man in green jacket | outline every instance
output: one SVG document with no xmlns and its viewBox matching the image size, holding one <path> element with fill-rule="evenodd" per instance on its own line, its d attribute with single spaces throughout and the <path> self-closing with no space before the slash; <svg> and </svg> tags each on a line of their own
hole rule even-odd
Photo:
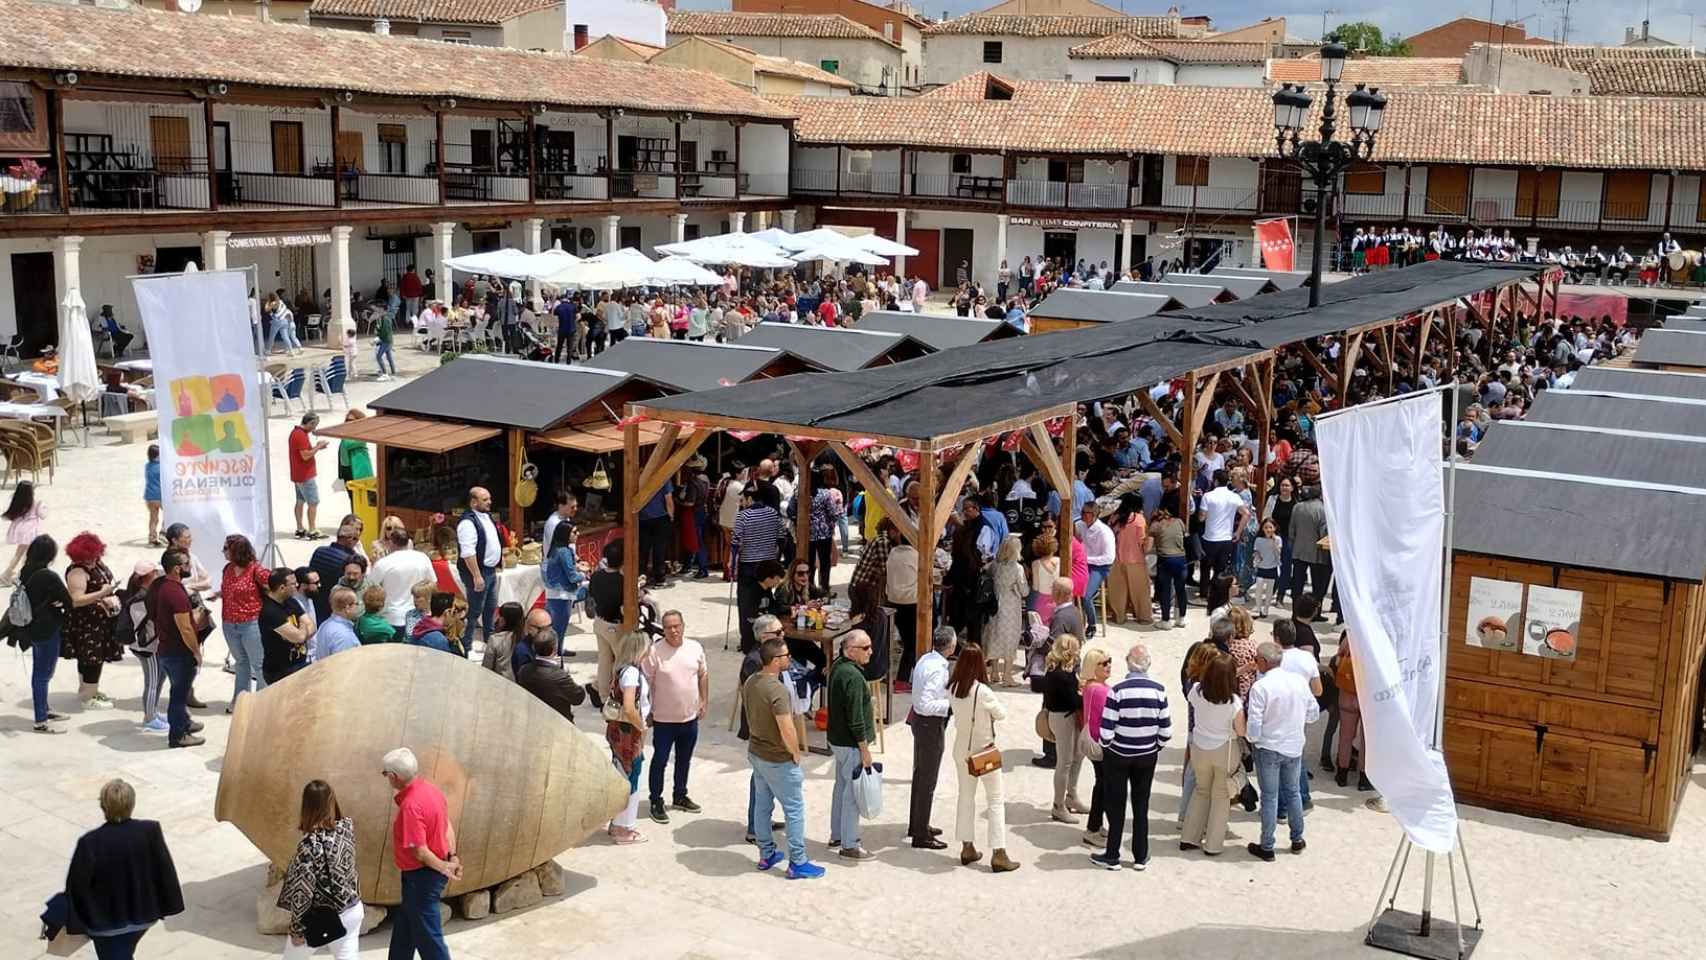
<svg viewBox="0 0 1706 960">
<path fill-rule="evenodd" d="M 842 637 L 840 654 L 830 668 L 827 690 L 828 718 L 827 737 L 835 762 L 835 781 L 832 804 L 830 848 L 838 848 L 840 857 L 857 862 L 875 858 L 861 845 L 860 820 L 854 777 L 873 766 L 869 746 L 875 735 L 871 696 L 864 671 L 873 654 L 871 638 L 862 630 L 851 630 Z"/>
</svg>

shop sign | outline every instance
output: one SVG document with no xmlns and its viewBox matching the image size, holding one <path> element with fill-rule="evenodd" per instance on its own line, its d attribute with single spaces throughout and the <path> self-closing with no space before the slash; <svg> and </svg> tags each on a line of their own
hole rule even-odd
<svg viewBox="0 0 1706 960">
<path fill-rule="evenodd" d="M 1034 226 L 1045 229 L 1091 229 L 1120 230 L 1122 225 L 1117 221 L 1113 221 L 1044 217 L 1014 216 L 1010 218 L 1010 225 L 1025 226 Z"/>
<path fill-rule="evenodd" d="M 248 249 L 308 246 L 330 243 L 332 237 L 327 233 L 305 233 L 299 234 L 269 235 L 230 237 L 226 244 L 228 249 Z"/>
</svg>

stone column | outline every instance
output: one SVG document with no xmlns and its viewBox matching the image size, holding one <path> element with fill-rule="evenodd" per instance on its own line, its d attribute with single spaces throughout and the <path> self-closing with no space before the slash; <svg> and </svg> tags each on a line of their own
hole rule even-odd
<svg viewBox="0 0 1706 960">
<path fill-rule="evenodd" d="M 996 244 L 996 257 L 997 279 L 1000 263 L 1007 259 L 1007 249 L 1009 216 L 1005 214 L 998 214 L 997 219 Z"/>
<path fill-rule="evenodd" d="M 535 254 L 542 252 L 542 229 L 544 221 L 542 218 L 528 218 L 523 221 L 525 252 Z M 528 280 L 527 289 L 528 300 L 536 312 L 544 308 L 538 280 Z"/>
<path fill-rule="evenodd" d="M 346 225 L 332 227 L 332 307 L 333 315 L 325 329 L 342 331 L 345 325 L 354 321 L 350 312 L 351 282 L 349 255 L 349 247 L 353 227 Z"/>
<path fill-rule="evenodd" d="M 605 227 L 605 248 L 603 252 L 613 252 L 618 249 L 620 235 L 619 231 L 620 215 L 608 215 L 603 218 Z"/>
<path fill-rule="evenodd" d="M 456 226 L 454 222 L 433 223 L 432 252 L 431 266 L 434 274 L 434 298 L 449 304 L 454 302 L 454 281 L 447 261 L 453 256 L 452 245 L 453 236 Z"/>
<path fill-rule="evenodd" d="M 739 234 L 745 232 L 745 213 L 738 211 L 729 213 L 730 233 Z"/>
<path fill-rule="evenodd" d="M 796 229 L 796 220 L 797 210 L 793 209 L 780 210 L 781 225 L 781 229 L 792 234 Z"/>
<path fill-rule="evenodd" d="M 1124 273 L 1128 275 L 1136 265 L 1132 249 L 1132 236 L 1134 224 L 1133 219 L 1121 219 L 1122 233 L 1122 247 L 1124 262 Z"/>
<path fill-rule="evenodd" d="M 895 241 L 900 244 L 906 244 L 906 209 L 896 209 Z M 906 271 L 907 259 L 904 255 L 893 258 L 895 278 L 903 280 L 906 278 Z"/>
<path fill-rule="evenodd" d="M 227 268 L 227 242 L 230 236 L 230 231 L 217 230 L 202 233 L 203 261 L 203 267 L 207 270 L 223 270 Z"/>
<path fill-rule="evenodd" d="M 682 212 L 671 216 L 671 233 L 672 243 L 680 243 L 685 242 L 685 233 L 688 216 Z"/>
</svg>

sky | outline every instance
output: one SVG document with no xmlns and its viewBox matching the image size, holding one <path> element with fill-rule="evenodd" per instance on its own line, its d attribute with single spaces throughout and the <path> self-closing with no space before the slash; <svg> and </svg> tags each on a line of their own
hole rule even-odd
<svg viewBox="0 0 1706 960">
<path fill-rule="evenodd" d="M 1439 3 L 1418 3 L 1413 0 L 1271 0 L 1255 3 L 1242 0 L 1183 0 L 1178 4 L 1185 15 L 1210 15 L 1218 28 L 1227 29 L 1266 17 L 1286 16 L 1291 35 L 1312 40 L 1320 35 L 1323 10 L 1338 10 L 1327 17 L 1328 28 L 1350 19 L 1373 22 L 1388 34 L 1408 35 L 1459 16 L 1522 22 L 1531 34 L 1559 40 L 1565 7 L 1569 10 L 1569 41 L 1579 43 L 1621 43 L 1626 26 L 1638 27 L 1642 18 L 1650 14 L 1652 34 L 1679 44 L 1688 44 L 1692 30 L 1695 47 L 1706 47 L 1706 5 L 1694 0 L 1488 0 L 1481 2 L 1449 0 Z M 991 5 L 996 0 L 913 0 L 920 12 L 932 18 L 962 15 Z M 1134 15 L 1162 14 L 1172 4 L 1169 0 L 1102 0 L 1104 4 Z M 732 0 L 677 0 L 682 9 L 730 9 Z"/>
</svg>

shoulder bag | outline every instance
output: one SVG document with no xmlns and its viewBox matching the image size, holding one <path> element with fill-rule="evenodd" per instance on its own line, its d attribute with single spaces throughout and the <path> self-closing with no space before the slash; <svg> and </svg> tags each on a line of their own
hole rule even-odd
<svg viewBox="0 0 1706 960">
<path fill-rule="evenodd" d="M 992 742 L 975 752 L 971 751 L 972 738 L 975 734 L 977 711 L 977 702 L 983 688 L 981 684 L 976 684 L 973 691 L 971 716 L 967 725 L 967 742 L 968 754 L 966 758 L 968 773 L 974 777 L 981 777 L 989 773 L 1000 771 L 1003 765 L 1002 756 L 997 746 Z"/>
</svg>

